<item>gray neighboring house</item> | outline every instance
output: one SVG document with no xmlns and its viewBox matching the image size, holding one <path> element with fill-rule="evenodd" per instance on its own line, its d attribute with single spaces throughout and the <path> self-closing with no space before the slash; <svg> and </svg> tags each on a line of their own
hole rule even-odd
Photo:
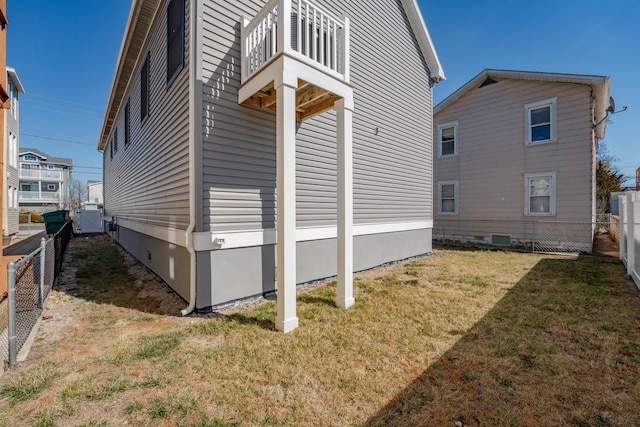
<svg viewBox="0 0 640 427">
<path fill-rule="evenodd" d="M 598 141 L 604 138 L 609 105 L 610 77 L 601 76 L 487 69 L 483 71 L 440 103 L 434 109 L 434 237 L 461 241 L 522 246 L 545 244 L 545 249 L 573 250 L 591 252 L 596 217 L 595 200 L 595 184 L 596 152 Z"/>
<path fill-rule="evenodd" d="M 104 154 L 105 220 L 114 239 L 167 282 L 189 304 L 183 312 L 205 311 L 278 290 L 276 329 L 286 332 L 296 328 L 295 288 L 298 284 L 338 275 L 337 306 L 346 308 L 353 304 L 352 273 L 388 262 L 431 252 L 432 228 L 432 87 L 444 77 L 416 0 L 328 0 L 317 6 L 306 1 L 271 1 L 133 0 L 114 75 L 98 147 Z"/>
<path fill-rule="evenodd" d="M 20 209 L 33 210 L 44 213 L 61 209 L 70 209 L 70 185 L 72 169 L 72 159 L 53 157 L 37 149 L 24 147 L 19 149 L 19 203 Z"/>
<path fill-rule="evenodd" d="M 6 144 L 4 148 L 5 157 L 3 171 L 6 182 L 4 193 L 2 211 L 4 228 L 3 233 L 4 236 L 10 236 L 19 232 L 19 220 L 18 216 L 19 212 L 18 192 L 19 187 L 18 164 L 19 130 L 19 94 L 24 92 L 24 88 L 14 68 L 7 67 L 7 75 L 8 89 L 10 100 L 10 107 L 2 112 L 5 116 L 5 138 Z"/>
</svg>

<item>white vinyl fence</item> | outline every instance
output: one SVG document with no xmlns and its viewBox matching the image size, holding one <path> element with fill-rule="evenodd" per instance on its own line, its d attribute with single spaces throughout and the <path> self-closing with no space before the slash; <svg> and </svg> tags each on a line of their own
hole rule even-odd
<svg viewBox="0 0 640 427">
<path fill-rule="evenodd" d="M 631 276 L 638 287 L 640 287 L 640 192 L 635 191 L 633 192 L 628 192 L 618 197 L 619 205 L 619 238 L 620 258 L 627 268 L 627 274 Z"/>
</svg>

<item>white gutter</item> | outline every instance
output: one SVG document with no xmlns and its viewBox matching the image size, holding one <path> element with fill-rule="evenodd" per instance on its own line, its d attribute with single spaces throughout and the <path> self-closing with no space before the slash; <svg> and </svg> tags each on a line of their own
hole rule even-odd
<svg viewBox="0 0 640 427">
<path fill-rule="evenodd" d="M 202 17 L 197 14 L 202 8 L 199 0 L 191 0 L 190 9 L 190 32 L 189 79 L 189 220 L 189 224 L 186 230 L 186 248 L 190 255 L 189 298 L 188 306 L 180 312 L 184 316 L 189 314 L 195 309 L 197 286 L 197 277 L 196 273 L 197 263 L 196 253 L 193 243 L 193 233 L 195 229 L 197 220 L 196 209 L 196 175 L 197 171 L 196 164 L 196 152 L 197 122 L 196 118 L 198 106 L 196 92 L 199 87 L 196 83 L 202 79 L 198 50 L 198 38 L 202 31 Z"/>
</svg>

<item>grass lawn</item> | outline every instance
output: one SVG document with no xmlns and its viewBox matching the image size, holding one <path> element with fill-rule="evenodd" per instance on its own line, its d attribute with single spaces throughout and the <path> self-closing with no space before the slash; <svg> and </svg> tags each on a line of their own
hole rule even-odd
<svg viewBox="0 0 640 427">
<path fill-rule="evenodd" d="M 299 328 L 286 336 L 274 330 L 275 305 L 274 301 L 208 318 L 191 317 L 186 320 L 124 303 L 145 290 L 125 269 L 108 270 L 110 263 L 88 262 L 92 259 L 123 256 L 114 245 L 92 244 L 73 249 L 75 238 L 70 246 L 83 296 L 65 296 L 81 308 L 60 332 L 64 338 L 50 342 L 35 341 L 34 356 L 0 378 L 0 425 L 77 426 L 155 425 L 162 426 L 479 426 L 640 426 L 640 294 L 617 259 L 578 257 L 436 247 L 432 256 L 358 274 L 354 282 L 356 305 L 346 311 L 334 308 L 335 282 L 298 293 Z"/>
</svg>

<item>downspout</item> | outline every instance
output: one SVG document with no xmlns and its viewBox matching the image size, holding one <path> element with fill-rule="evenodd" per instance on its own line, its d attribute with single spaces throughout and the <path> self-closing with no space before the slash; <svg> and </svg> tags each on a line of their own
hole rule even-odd
<svg viewBox="0 0 640 427">
<path fill-rule="evenodd" d="M 195 230 L 197 221 L 197 205 L 196 201 L 197 193 L 196 177 L 197 173 L 196 156 L 198 130 L 197 123 L 198 109 L 202 106 L 197 101 L 200 97 L 195 94 L 200 87 L 198 83 L 201 79 L 199 68 L 200 60 L 198 39 L 202 29 L 202 19 L 197 12 L 202 9 L 199 4 L 201 0 L 191 0 L 190 7 L 189 45 L 190 49 L 189 62 L 189 224 L 186 230 L 185 241 L 186 248 L 189 253 L 190 261 L 189 294 L 189 302 L 187 307 L 180 312 L 184 316 L 189 314 L 195 309 L 197 286 L 197 259 L 193 241 L 193 234 Z"/>
</svg>

